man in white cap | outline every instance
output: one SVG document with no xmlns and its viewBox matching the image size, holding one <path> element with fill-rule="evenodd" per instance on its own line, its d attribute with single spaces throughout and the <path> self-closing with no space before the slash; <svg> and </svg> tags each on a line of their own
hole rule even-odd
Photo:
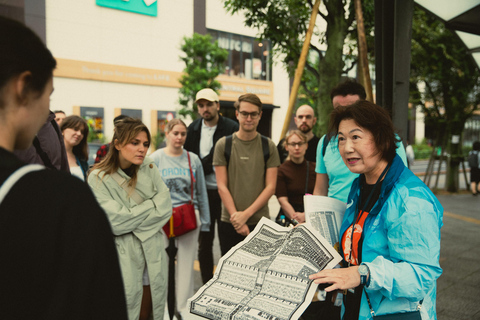
<svg viewBox="0 0 480 320">
<path fill-rule="evenodd" d="M 218 95 L 215 91 L 209 88 L 206 88 L 199 91 L 196 96 L 196 102 L 200 118 L 190 124 L 187 130 L 187 136 L 184 148 L 198 155 L 202 162 L 207 188 L 210 211 L 211 223 L 209 232 L 200 232 L 199 239 L 199 249 L 198 254 L 203 284 L 209 281 L 213 275 L 213 255 L 212 250 L 215 231 L 215 223 L 219 224 L 221 213 L 221 200 L 218 192 L 214 169 L 212 163 L 215 144 L 221 138 L 232 134 L 239 129 L 238 123 L 228 118 L 223 117 L 219 114 L 220 106 Z"/>
</svg>

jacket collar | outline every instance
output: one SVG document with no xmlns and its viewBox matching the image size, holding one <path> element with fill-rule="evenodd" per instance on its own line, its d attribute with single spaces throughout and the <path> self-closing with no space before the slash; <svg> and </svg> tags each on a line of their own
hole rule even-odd
<svg viewBox="0 0 480 320">
<path fill-rule="evenodd" d="M 386 174 L 381 186 L 381 190 L 379 198 L 369 214 L 373 214 L 374 215 L 378 214 L 380 208 L 382 208 L 386 200 L 392 191 L 400 176 L 406 168 L 402 160 L 398 154 L 396 154 L 391 164 L 390 168 Z M 351 186 L 356 188 L 357 192 L 357 202 L 360 195 L 360 181 L 365 182 L 365 177 L 363 173 L 353 182 L 355 184 Z"/>
<path fill-rule="evenodd" d="M 193 127 L 194 131 L 199 131 L 201 128 L 203 122 L 203 118 L 199 118 L 201 119 L 197 119 L 193 124 Z M 219 118 L 217 124 L 217 128 L 222 125 L 224 121 L 222 116 L 219 113 Z"/>
</svg>

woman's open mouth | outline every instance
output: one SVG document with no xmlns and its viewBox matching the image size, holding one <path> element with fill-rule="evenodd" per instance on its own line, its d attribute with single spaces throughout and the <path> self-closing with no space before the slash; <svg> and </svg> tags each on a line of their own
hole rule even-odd
<svg viewBox="0 0 480 320">
<path fill-rule="evenodd" d="M 361 159 L 359 158 L 347 158 L 347 160 L 348 164 L 352 165 L 356 163 Z"/>
</svg>

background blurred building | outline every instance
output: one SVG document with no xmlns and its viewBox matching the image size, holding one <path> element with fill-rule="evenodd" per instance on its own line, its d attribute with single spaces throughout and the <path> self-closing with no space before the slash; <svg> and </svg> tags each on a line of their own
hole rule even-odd
<svg viewBox="0 0 480 320">
<path fill-rule="evenodd" d="M 243 93 L 251 92 L 257 94 L 265 105 L 264 112 L 259 128 L 260 132 L 278 141 L 289 100 L 289 78 L 281 64 L 273 64 L 269 41 L 258 42 L 255 38 L 256 30 L 244 27 L 243 16 L 228 14 L 223 7 L 223 0 L 178 0 L 174 1 L 140 0 L 95 0 L 85 1 L 63 0 L 5 0 L 0 5 L 0 14 L 22 21 L 35 30 L 46 43 L 59 63 L 54 73 L 54 92 L 51 98 L 51 110 L 64 110 L 67 115 L 76 114 L 86 118 L 94 130 L 96 136 L 91 138 L 98 140 L 111 138 L 113 130 L 113 118 L 121 113 L 142 119 L 151 130 L 153 135 L 162 128 L 166 119 L 174 117 L 180 108 L 178 101 L 179 78 L 185 66 L 180 59 L 182 52 L 180 48 L 183 37 L 191 37 L 194 32 L 211 34 L 221 47 L 229 50 L 226 72 L 218 78 L 223 87 L 220 93 L 222 113 L 227 116 L 234 116 L 233 102 Z"/>
</svg>

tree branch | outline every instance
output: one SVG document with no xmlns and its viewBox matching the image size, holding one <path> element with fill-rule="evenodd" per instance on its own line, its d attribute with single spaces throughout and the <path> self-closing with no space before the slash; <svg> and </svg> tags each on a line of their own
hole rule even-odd
<svg viewBox="0 0 480 320">
<path fill-rule="evenodd" d="M 431 99 L 433 103 L 436 115 L 436 117 L 441 118 L 440 112 L 439 109 L 439 104 L 433 89 L 430 83 L 429 82 L 424 80 L 425 86 Z"/>
<path fill-rule="evenodd" d="M 313 97 L 315 96 L 315 92 L 313 90 L 309 90 L 308 87 L 307 83 L 305 81 L 301 81 L 301 85 L 303 89 L 308 96 Z"/>
<path fill-rule="evenodd" d="M 312 66 L 308 63 L 306 65 L 306 69 L 310 72 L 318 79 L 320 78 L 320 75 L 317 69 Z"/>
<path fill-rule="evenodd" d="M 347 73 L 351 70 L 357 65 L 357 61 L 355 60 L 353 61 L 351 66 L 344 69 L 343 72 L 346 73 Z"/>
</svg>

